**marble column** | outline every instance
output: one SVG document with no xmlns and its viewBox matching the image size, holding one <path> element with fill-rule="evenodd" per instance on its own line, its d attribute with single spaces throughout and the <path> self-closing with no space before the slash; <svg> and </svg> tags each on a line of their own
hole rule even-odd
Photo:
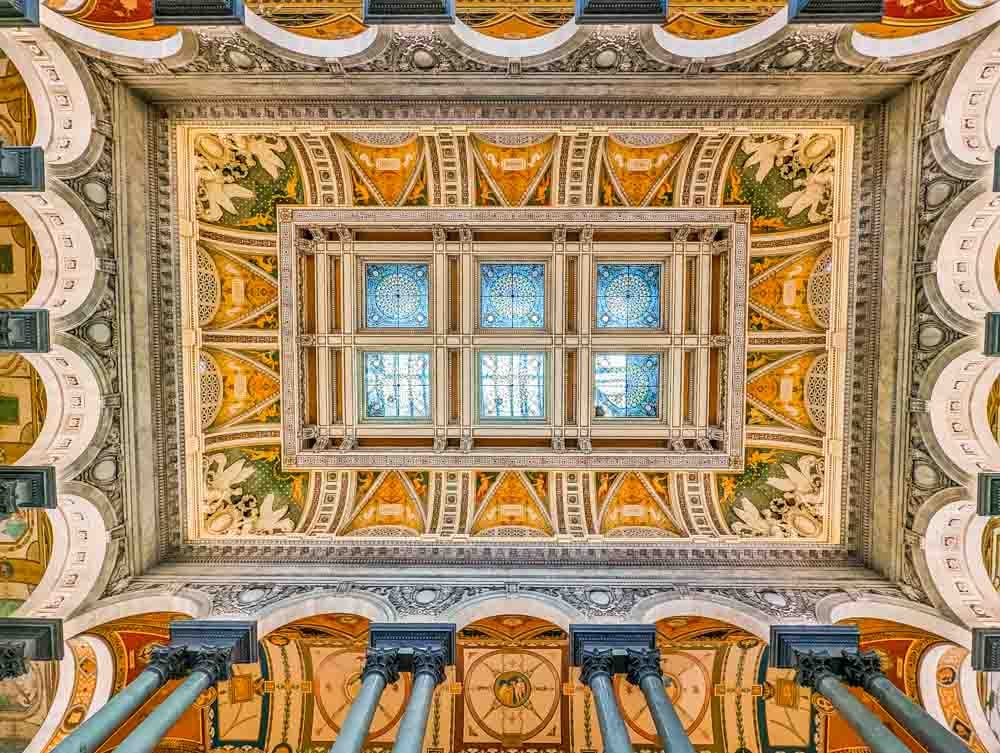
<svg viewBox="0 0 1000 753">
<path fill-rule="evenodd" d="M 399 678 L 398 649 L 379 649 L 369 648 L 361 678 L 361 688 L 356 696 L 331 748 L 330 753 L 360 753 L 362 749 L 383 692 L 386 686 L 397 682 Z"/>
<path fill-rule="evenodd" d="M 443 648 L 414 648 L 412 658 L 413 684 L 408 702 L 397 732 L 393 753 L 421 753 L 434 692 L 436 688 L 445 678 L 446 654 Z"/>
<path fill-rule="evenodd" d="M 867 708 L 856 698 L 839 678 L 842 670 L 843 657 L 834 657 L 814 652 L 806 652 L 797 654 L 797 682 L 804 687 L 811 688 L 828 699 L 841 715 L 866 743 L 873 753 L 907 753 L 910 749 L 903 743 Z"/>
<path fill-rule="evenodd" d="M 615 649 L 606 649 L 589 649 L 584 651 L 581 663 L 582 670 L 580 680 L 590 688 L 595 705 L 605 753 L 633 753 L 629 735 L 618 705 L 613 686 L 613 676 L 615 672 Z"/>
<path fill-rule="evenodd" d="M 660 649 L 650 649 L 628 650 L 628 664 L 627 681 L 641 689 L 654 722 L 664 753 L 695 753 L 685 728 L 666 692 L 660 661 Z"/>
<path fill-rule="evenodd" d="M 881 670 L 881 665 L 878 655 L 873 652 L 855 653 L 845 653 L 842 658 L 842 672 L 847 684 L 860 687 L 877 699 L 884 709 L 931 753 L 969 753 L 969 747 L 954 733 L 935 719 L 926 711 L 900 690 Z"/>
<path fill-rule="evenodd" d="M 190 655 L 185 647 L 160 646 L 153 649 L 150 661 L 145 668 L 134 680 L 76 728 L 53 749 L 52 753 L 93 753 L 111 737 L 115 731 L 152 697 L 167 681 L 184 677 L 190 669 Z"/>
<path fill-rule="evenodd" d="M 99 748 L 161 688 L 170 680 L 185 679 L 115 750 L 124 753 L 147 753 L 155 748 L 170 728 L 203 692 L 221 680 L 228 679 L 231 665 L 235 663 L 256 663 L 259 658 L 255 623 L 246 621 L 203 620 L 179 620 L 170 624 L 170 644 L 153 648 L 150 662 L 129 685 L 113 697 L 100 709 L 82 723 L 55 748 L 52 753 L 92 753 Z"/>
<path fill-rule="evenodd" d="M 200 647 L 191 652 L 191 671 L 185 680 L 138 725 L 116 748 L 116 753 L 152 753 L 169 730 L 194 703 L 202 693 L 220 681 L 228 678 L 232 650 L 220 647 Z"/>
</svg>

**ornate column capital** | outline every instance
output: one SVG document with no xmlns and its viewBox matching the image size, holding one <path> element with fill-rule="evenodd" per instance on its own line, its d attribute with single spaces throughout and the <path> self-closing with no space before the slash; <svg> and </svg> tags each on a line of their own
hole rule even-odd
<svg viewBox="0 0 1000 753">
<path fill-rule="evenodd" d="M 26 654 L 26 643 L 19 641 L 5 641 L 0 643 L 0 681 L 11 679 L 22 676 L 28 673 L 28 662 Z"/>
<path fill-rule="evenodd" d="M 430 675 L 437 685 L 445 680 L 446 655 L 442 648 L 419 648 L 414 650 L 412 661 L 412 673 L 415 679 L 420 674 Z"/>
<path fill-rule="evenodd" d="M 822 678 L 828 675 L 838 677 L 838 671 L 841 658 L 813 652 L 799 652 L 797 656 L 797 666 L 796 681 L 799 685 L 815 690 L 818 683 Z"/>
<path fill-rule="evenodd" d="M 212 684 L 229 679 L 231 666 L 233 662 L 233 650 L 229 647 L 205 646 L 190 650 L 191 671 L 203 671 L 212 678 Z"/>
<path fill-rule="evenodd" d="M 639 686 L 643 679 L 649 676 L 655 676 L 662 680 L 663 676 L 661 665 L 661 653 L 658 648 L 642 649 L 631 649 L 627 649 L 628 657 L 627 674 L 626 679 L 631 685 Z"/>
<path fill-rule="evenodd" d="M 381 649 L 377 648 L 368 648 L 366 655 L 366 661 L 361 676 L 363 682 L 369 675 L 376 674 L 383 677 L 387 685 L 395 684 L 399 679 L 399 661 L 398 650 L 394 648 Z"/>
<path fill-rule="evenodd" d="M 615 662 L 614 649 L 588 649 L 583 652 L 580 664 L 582 670 L 580 679 L 583 684 L 590 686 L 592 680 L 597 677 L 603 675 L 611 679 L 615 673 Z"/>
<path fill-rule="evenodd" d="M 841 668 L 840 677 L 846 684 L 858 687 L 867 688 L 869 682 L 877 677 L 882 675 L 881 662 L 878 655 L 874 652 L 852 652 L 844 651 L 841 658 Z"/>
<path fill-rule="evenodd" d="M 150 653 L 151 657 L 146 669 L 156 672 L 161 676 L 163 682 L 179 679 L 187 675 L 192 668 L 191 655 L 185 646 L 155 646 Z"/>
</svg>

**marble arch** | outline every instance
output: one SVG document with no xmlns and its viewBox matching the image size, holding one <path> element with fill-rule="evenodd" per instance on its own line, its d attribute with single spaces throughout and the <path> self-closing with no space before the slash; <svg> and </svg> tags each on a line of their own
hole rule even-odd
<svg viewBox="0 0 1000 753">
<path fill-rule="evenodd" d="M 59 505 L 55 510 L 47 511 L 53 532 L 53 548 L 43 579 L 18 611 L 17 616 L 26 617 L 64 618 L 72 614 L 106 584 L 114 558 L 106 558 L 110 544 L 109 534 L 99 510 L 85 498 L 72 494 L 59 494 Z"/>
<path fill-rule="evenodd" d="M 34 145 L 44 147 L 47 164 L 60 174 L 77 174 L 86 170 L 96 158 L 105 137 L 94 128 L 99 119 L 108 117 L 96 109 L 98 100 L 83 65 L 44 28 L 22 28 L 0 35 L 0 47 L 21 74 L 34 104 L 37 124 Z"/>
<path fill-rule="evenodd" d="M 992 191 L 988 178 L 983 178 L 955 198 L 934 228 L 929 244 L 930 254 L 927 260 L 935 265 L 932 284 L 928 286 L 928 296 L 933 308 L 946 322 L 967 333 L 980 332 L 986 312 L 998 310 L 1000 299 L 996 268 L 1000 241 L 1000 194 Z"/>
<path fill-rule="evenodd" d="M 967 481 L 979 471 L 996 465 L 1000 460 L 1000 445 L 994 437 L 987 421 L 987 401 L 993 385 L 1000 373 L 1000 364 L 982 354 L 981 338 L 967 337 L 943 349 L 928 368 L 920 389 L 920 397 L 926 401 L 927 411 L 917 417 L 931 456 L 957 481 Z"/>
<path fill-rule="evenodd" d="M 990 27 L 1000 19 L 1000 5 L 994 1 L 987 7 L 982 7 L 974 13 L 937 29 L 909 36 L 897 38 L 878 38 L 869 36 L 855 30 L 852 35 L 852 43 L 855 50 L 860 54 L 879 59 L 908 57 L 930 52 L 946 46 L 957 43 Z"/>
<path fill-rule="evenodd" d="M 704 596 L 696 598 L 659 595 L 640 602 L 633 610 L 633 621 L 637 623 L 652 624 L 671 617 L 696 615 L 725 622 L 746 630 L 764 641 L 769 641 L 770 624 L 774 621 L 762 612 L 737 601 L 719 596 Z"/>
<path fill-rule="evenodd" d="M 57 326 L 73 326 L 88 315 L 106 287 L 108 278 L 99 259 L 109 241 L 99 235 L 91 214 L 80 199 L 57 180 L 52 180 L 47 191 L 38 194 L 6 193 L 0 194 L 21 216 L 32 231 L 42 258 L 42 273 L 37 287 L 27 306 L 48 309 Z M 95 198 L 107 202 L 111 188 L 94 179 L 87 183 Z"/>
<path fill-rule="evenodd" d="M 1000 742 L 995 731 L 989 725 L 983 712 L 982 703 L 977 693 L 975 674 L 971 667 L 971 657 L 965 649 L 948 643 L 942 643 L 931 648 L 921 657 L 918 669 L 918 683 L 920 700 L 926 710 L 943 725 L 950 728 L 956 716 L 969 720 L 976 736 L 989 753 L 1000 751 Z M 942 678 L 948 676 L 954 677 L 950 682 L 943 682 Z M 956 661 L 958 665 L 957 676 L 954 678 Z"/>
<path fill-rule="evenodd" d="M 255 615 L 258 626 L 258 636 L 262 637 L 286 625 L 306 618 L 329 613 L 346 613 L 358 615 L 372 622 L 390 622 L 396 620 L 396 614 L 391 604 L 375 596 L 367 594 L 350 593 L 341 595 L 310 595 L 279 601 Z"/>
<path fill-rule="evenodd" d="M 337 59 L 358 55 L 366 51 L 375 43 L 381 32 L 378 27 L 369 27 L 359 34 L 345 39 L 325 40 L 301 35 L 270 22 L 256 13 L 249 6 L 245 11 L 245 27 L 247 32 L 281 51 L 309 57 L 325 59 Z"/>
<path fill-rule="evenodd" d="M 74 698 L 79 666 L 73 646 L 81 646 L 93 654 L 95 665 L 93 672 L 95 679 L 94 686 L 86 712 L 91 713 L 105 704 L 110 696 L 113 688 L 115 673 L 114 658 L 110 649 L 103 639 L 93 636 L 81 635 L 66 641 L 66 650 L 64 658 L 59 664 L 59 673 L 57 689 L 44 722 L 30 744 L 22 753 L 41 753 L 49 749 L 60 728 Z"/>
<path fill-rule="evenodd" d="M 976 506 L 966 490 L 960 487 L 943 490 L 930 498 L 919 511 L 914 529 L 924 537 L 916 553 L 915 565 L 938 606 L 948 609 L 959 622 L 970 628 L 988 626 L 1000 619 L 1000 597 L 993 587 L 982 561 L 981 546 L 983 531 L 988 519 L 976 515 Z"/>
<path fill-rule="evenodd" d="M 977 672 L 972 668 L 971 655 L 965 657 L 960 666 L 958 679 L 963 707 L 967 712 L 974 731 L 990 753 L 997 753 L 1000 749 L 1000 732 L 991 725 L 985 714 L 977 686 Z"/>
<path fill-rule="evenodd" d="M 965 56 L 956 61 L 957 72 L 954 76 L 943 110 L 942 124 L 945 141 L 951 153 L 965 165 L 974 168 L 986 168 L 992 164 L 994 150 L 1000 146 L 1000 114 L 998 108 L 1000 85 L 1000 29 L 994 29 Z M 1000 3 L 994 5 L 937 32 L 933 32 L 925 36 L 947 32 L 964 24 L 977 24 L 977 30 L 986 28 L 1000 20 Z"/>
<path fill-rule="evenodd" d="M 104 33 L 73 21 L 43 4 L 41 8 L 41 19 L 43 26 L 50 29 L 80 45 L 112 55 L 142 60 L 164 60 L 180 54 L 185 44 L 185 32 L 180 32 L 163 40 L 153 41 L 135 40 Z"/>
<path fill-rule="evenodd" d="M 63 472 L 75 463 L 89 450 L 102 425 L 103 396 L 108 389 L 93 365 L 96 360 L 84 343 L 69 335 L 58 335 L 49 353 L 24 354 L 24 358 L 36 369 L 45 388 L 48 410 L 41 431 L 32 448 L 17 463 L 23 465 L 54 464 L 59 472 Z"/>
<path fill-rule="evenodd" d="M 838 624 L 848 620 L 871 618 L 886 620 L 923 630 L 967 649 L 971 649 L 971 632 L 942 617 L 931 608 L 898 598 L 876 594 L 863 594 L 856 597 L 843 593 L 826 596 L 816 604 L 817 621 L 822 624 Z"/>
<path fill-rule="evenodd" d="M 444 613 L 439 620 L 443 622 L 454 622 L 460 629 L 479 620 L 502 614 L 527 614 L 550 622 L 567 631 L 572 623 L 583 621 L 583 615 L 559 600 L 540 594 L 499 594 L 493 593 L 464 600 Z"/>
<path fill-rule="evenodd" d="M 778 35 L 788 27 L 788 10 L 787 6 L 764 21 L 733 34 L 717 39 L 687 39 L 670 33 L 660 26 L 651 25 L 653 40 L 669 53 L 680 58 L 709 59 L 740 55 L 758 46 L 762 48 L 772 41 L 777 41 Z"/>
<path fill-rule="evenodd" d="M 517 59 L 533 58 L 541 56 L 554 57 L 577 46 L 587 35 L 586 30 L 571 20 L 546 34 L 528 39 L 504 39 L 486 35 L 467 25 L 460 19 L 456 19 L 455 25 L 443 29 L 443 35 L 453 37 L 458 43 L 478 52 L 500 59 L 512 58 Z"/>
<path fill-rule="evenodd" d="M 157 590 L 151 589 L 145 591 L 135 592 L 102 600 L 99 604 L 64 621 L 64 638 L 67 640 L 112 621 L 145 614 L 170 612 L 188 615 L 193 618 L 205 618 L 211 615 L 211 598 L 203 593 L 187 589 L 173 590 L 163 589 Z"/>
</svg>

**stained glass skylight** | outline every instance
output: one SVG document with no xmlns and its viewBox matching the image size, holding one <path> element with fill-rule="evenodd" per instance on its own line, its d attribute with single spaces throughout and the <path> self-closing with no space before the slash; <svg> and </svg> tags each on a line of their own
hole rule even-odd
<svg viewBox="0 0 1000 753">
<path fill-rule="evenodd" d="M 430 354 L 425 352 L 380 352 L 364 352 L 365 417 L 371 419 L 422 419 L 430 417 Z"/>
<path fill-rule="evenodd" d="M 612 264 L 597 264 L 596 328 L 657 329 L 661 327 L 661 264 Z"/>
<path fill-rule="evenodd" d="M 365 326 L 369 328 L 427 328 L 429 321 L 429 272 L 427 263 L 370 263 L 365 265 Z"/>
<path fill-rule="evenodd" d="M 660 355 L 652 353 L 599 353 L 595 360 L 594 387 L 594 415 L 598 418 L 657 418 L 659 410 Z"/>
<path fill-rule="evenodd" d="M 481 352 L 479 373 L 480 407 L 480 417 L 484 419 L 543 419 L 546 414 L 545 398 L 546 358 L 544 352 Z"/>
<path fill-rule="evenodd" d="M 544 329 L 545 307 L 544 295 L 545 283 L 545 265 L 538 263 L 482 263 L 480 267 L 480 327 L 492 329 L 505 328 L 528 329 Z"/>
</svg>

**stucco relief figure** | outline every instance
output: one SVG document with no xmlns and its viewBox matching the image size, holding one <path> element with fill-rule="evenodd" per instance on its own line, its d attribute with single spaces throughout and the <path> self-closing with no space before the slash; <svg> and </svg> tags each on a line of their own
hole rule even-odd
<svg viewBox="0 0 1000 753">
<path fill-rule="evenodd" d="M 784 478 L 774 475 L 778 468 L 773 452 L 751 453 L 748 468 L 750 475 L 755 475 L 754 465 L 769 463 L 760 475 L 767 480 L 753 489 L 753 500 L 747 495 L 740 496 L 730 510 L 735 518 L 731 523 L 734 532 L 744 536 L 784 538 L 811 537 L 818 535 L 823 529 L 823 502 L 824 460 L 812 455 L 802 455 L 794 466 L 786 462 L 780 463 L 780 469 L 786 474 Z M 723 482 L 723 499 L 729 491 L 726 478 Z M 781 491 L 781 496 L 773 496 L 773 490 Z M 772 495 L 767 499 L 768 491 Z"/>
<path fill-rule="evenodd" d="M 294 527 L 294 523 L 288 516 L 290 511 L 288 505 L 277 507 L 274 493 L 269 493 L 260 500 L 255 495 L 247 493 L 243 484 L 254 475 L 256 468 L 242 458 L 231 462 L 224 453 L 209 456 L 205 467 L 202 511 L 208 532 L 218 535 L 248 535 L 275 532 L 290 532 Z"/>
<path fill-rule="evenodd" d="M 262 202 L 266 201 L 273 205 L 274 201 L 287 200 L 297 204 L 301 202 L 301 188 L 297 172 L 293 170 L 286 176 L 295 159 L 289 159 L 289 163 L 279 155 L 288 151 L 288 142 L 279 137 L 229 134 L 220 136 L 206 134 L 199 137 L 195 145 L 195 171 L 198 189 L 198 218 L 208 222 L 219 222 L 227 214 L 236 216 L 234 225 L 251 229 L 272 229 L 273 221 L 267 210 L 273 211 L 273 206 L 265 207 Z M 269 179 L 282 185 L 267 185 Z M 238 206 L 234 200 L 248 202 Z"/>
<path fill-rule="evenodd" d="M 730 170 L 730 179 L 727 189 L 726 204 L 749 203 L 754 206 L 754 230 L 771 231 L 784 230 L 829 221 L 833 215 L 833 189 L 835 181 L 836 140 L 831 134 L 814 133 L 791 135 L 753 135 L 744 138 Z"/>
</svg>

